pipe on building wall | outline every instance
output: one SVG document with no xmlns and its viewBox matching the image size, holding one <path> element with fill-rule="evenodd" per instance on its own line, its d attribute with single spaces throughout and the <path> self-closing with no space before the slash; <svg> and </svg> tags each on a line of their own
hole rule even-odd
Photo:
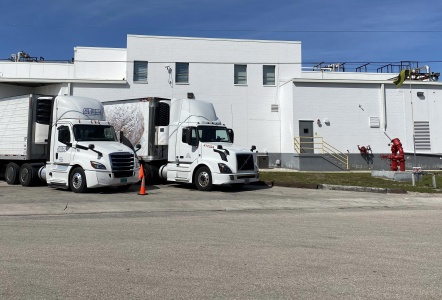
<svg viewBox="0 0 442 300">
<path fill-rule="evenodd" d="M 387 110 L 386 103 L 385 88 L 385 84 L 381 84 L 380 88 L 381 96 L 381 101 L 383 113 L 383 126 L 384 132 L 386 131 L 387 127 Z"/>
</svg>

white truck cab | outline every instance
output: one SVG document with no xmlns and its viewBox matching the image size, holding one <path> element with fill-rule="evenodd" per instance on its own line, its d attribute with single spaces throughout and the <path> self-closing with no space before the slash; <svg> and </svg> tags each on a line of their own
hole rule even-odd
<svg viewBox="0 0 442 300">
<path fill-rule="evenodd" d="M 114 129 L 105 118 L 103 106 L 99 101 L 88 98 L 59 96 L 55 99 L 53 113 L 53 124 L 51 132 L 51 145 L 49 159 L 47 163 L 45 175 L 48 185 L 53 186 L 70 187 L 75 192 L 82 192 L 88 188 L 94 188 L 104 186 L 122 186 L 126 187 L 138 181 L 139 163 L 133 151 L 128 147 L 118 142 Z"/>
<path fill-rule="evenodd" d="M 119 186 L 125 188 L 138 181 L 139 167 L 139 161 L 134 151 L 129 147 L 118 142 L 114 129 L 105 118 L 104 108 L 101 102 L 95 99 L 72 96 L 48 96 L 31 94 L 9 98 L 0 99 L 0 110 L 4 116 L 0 121 L 0 131 L 4 133 L 0 138 L 0 173 L 4 173 L 5 180 L 9 184 L 15 184 L 20 183 L 24 186 L 33 185 L 38 178 L 45 181 L 49 186 L 70 189 L 78 194 L 90 188 L 109 186 Z"/>
<path fill-rule="evenodd" d="M 254 147 L 250 150 L 243 149 L 233 144 L 234 138 L 233 130 L 226 128 L 217 117 L 212 104 L 207 102 L 187 99 L 172 100 L 170 112 L 168 163 L 160 169 L 160 176 L 170 181 L 194 183 L 199 190 L 207 191 L 211 189 L 213 185 L 219 185 L 228 184 L 239 187 L 247 183 L 259 181 L 259 173 L 256 161 L 256 154 Z"/>
</svg>

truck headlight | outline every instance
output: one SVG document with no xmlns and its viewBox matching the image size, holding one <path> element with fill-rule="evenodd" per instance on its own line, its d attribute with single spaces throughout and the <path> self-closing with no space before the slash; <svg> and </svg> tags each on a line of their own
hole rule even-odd
<svg viewBox="0 0 442 300">
<path fill-rule="evenodd" d="M 106 170 L 106 169 L 105 165 L 102 164 L 94 161 L 90 161 L 91 166 L 95 169 L 99 169 Z"/>
<path fill-rule="evenodd" d="M 231 170 L 226 164 L 222 163 L 218 163 L 218 168 L 219 166 L 220 173 L 229 174 L 233 173 L 232 172 Z"/>
</svg>

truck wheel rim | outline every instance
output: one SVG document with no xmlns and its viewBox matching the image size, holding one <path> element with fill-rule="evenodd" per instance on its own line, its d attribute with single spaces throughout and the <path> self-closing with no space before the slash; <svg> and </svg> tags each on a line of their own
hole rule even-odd
<svg viewBox="0 0 442 300">
<path fill-rule="evenodd" d="M 21 171 L 21 176 L 20 174 L 22 182 L 26 182 L 28 178 L 29 174 L 29 171 L 26 169 L 25 169 Z"/>
<path fill-rule="evenodd" d="M 198 182 L 200 186 L 205 187 L 209 184 L 210 178 L 208 173 L 206 172 L 201 172 L 198 178 Z"/>
<path fill-rule="evenodd" d="M 81 186 L 82 182 L 82 178 L 81 174 L 77 173 L 76 172 L 73 176 L 72 180 L 72 184 L 75 189 L 79 189 Z"/>
<path fill-rule="evenodd" d="M 11 180 L 13 178 L 14 170 L 11 166 L 10 168 L 7 168 L 6 173 L 6 178 L 7 180 Z"/>
</svg>

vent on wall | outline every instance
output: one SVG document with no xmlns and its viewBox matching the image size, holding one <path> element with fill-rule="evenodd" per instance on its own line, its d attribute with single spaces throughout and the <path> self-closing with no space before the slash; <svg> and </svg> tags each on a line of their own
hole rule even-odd
<svg viewBox="0 0 442 300">
<path fill-rule="evenodd" d="M 277 104 L 272 104 L 271 107 L 271 112 L 278 112 L 279 110 L 279 105 Z"/>
<path fill-rule="evenodd" d="M 431 150 L 430 131 L 429 121 L 415 121 L 414 123 L 415 137 L 415 149 L 418 150 Z"/>
<path fill-rule="evenodd" d="M 380 121 L 379 117 L 369 117 L 369 120 L 370 128 L 380 128 Z"/>
</svg>

